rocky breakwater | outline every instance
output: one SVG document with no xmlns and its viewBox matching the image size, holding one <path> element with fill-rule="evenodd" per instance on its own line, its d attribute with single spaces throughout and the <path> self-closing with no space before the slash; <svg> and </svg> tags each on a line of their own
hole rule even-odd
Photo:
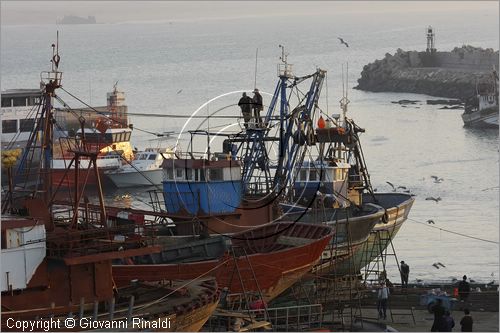
<svg viewBox="0 0 500 333">
<path fill-rule="evenodd" d="M 499 60 L 499 52 L 492 49 L 485 49 L 468 46 L 463 46 L 448 52 L 430 52 L 404 51 L 400 49 L 393 55 L 387 53 L 384 58 L 364 66 L 361 76 L 355 89 L 377 92 L 400 92 L 417 93 L 440 97 L 464 99 L 474 95 L 476 90 L 476 83 L 488 80 L 491 76 L 493 68 L 498 68 Z"/>
</svg>

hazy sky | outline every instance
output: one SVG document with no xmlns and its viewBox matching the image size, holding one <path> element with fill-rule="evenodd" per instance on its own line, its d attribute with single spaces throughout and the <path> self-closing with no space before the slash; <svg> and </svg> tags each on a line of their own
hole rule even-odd
<svg viewBox="0 0 500 333">
<path fill-rule="evenodd" d="M 169 21 L 199 19 L 216 19 L 223 18 L 227 19 L 252 16 L 324 15 L 330 13 L 392 12 L 407 13 L 418 11 L 459 11 L 464 12 L 487 8 L 495 12 L 499 10 L 498 1 L 361 1 L 256 1 L 11 1 L 1 0 L 1 25 L 24 24 L 53 24 L 65 15 L 90 16 L 95 16 L 98 23 L 114 23 L 130 21 Z"/>
</svg>

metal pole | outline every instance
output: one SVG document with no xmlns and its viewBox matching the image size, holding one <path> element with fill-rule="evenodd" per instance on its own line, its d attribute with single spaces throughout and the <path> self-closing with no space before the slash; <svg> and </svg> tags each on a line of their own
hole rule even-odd
<svg viewBox="0 0 500 333">
<path fill-rule="evenodd" d="M 256 50 L 255 66 L 255 71 L 254 84 L 254 88 L 257 88 L 256 82 L 257 78 L 257 69 L 258 53 L 258 47 Z"/>
</svg>

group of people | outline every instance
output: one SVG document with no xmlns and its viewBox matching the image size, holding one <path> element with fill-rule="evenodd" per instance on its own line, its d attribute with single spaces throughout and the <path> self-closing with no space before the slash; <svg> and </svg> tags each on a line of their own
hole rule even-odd
<svg viewBox="0 0 500 333">
<path fill-rule="evenodd" d="M 262 127 L 262 119 L 260 113 L 263 109 L 263 101 L 262 97 L 257 88 L 255 88 L 253 92 L 253 98 L 247 96 L 246 92 L 243 92 L 242 96 L 239 101 L 238 105 L 241 109 L 244 121 L 244 127 L 248 129 L 248 125 L 251 120 L 252 116 L 252 110 L 254 115 L 256 127 Z"/>
<path fill-rule="evenodd" d="M 441 299 L 438 298 L 435 305 L 431 309 L 434 315 L 434 320 L 433 324 L 431 328 L 431 332 L 451 332 L 455 324 L 453 317 L 451 315 L 449 310 L 446 310 Z M 464 315 L 460 322 L 462 332 L 472 332 L 473 320 L 471 315 L 469 309 L 464 309 Z"/>
<path fill-rule="evenodd" d="M 436 332 L 451 332 L 455 324 L 454 320 L 450 313 L 443 305 L 442 300 L 438 298 L 435 305 L 430 309 L 434 314 L 434 320 L 431 331 Z M 386 313 L 389 299 L 393 285 L 387 278 L 387 273 L 383 271 L 380 278 L 380 285 L 377 291 L 377 307 L 379 319 L 387 319 Z M 461 302 L 467 302 L 470 291 L 470 286 L 467 280 L 467 276 L 464 274 L 462 281 L 459 282 L 458 287 L 458 294 Z M 469 309 L 465 308 L 464 311 L 464 315 L 460 322 L 462 332 L 472 332 L 473 321 Z M 402 288 L 407 288 L 410 269 L 408 264 L 401 260 L 400 265 L 401 284 Z"/>
</svg>

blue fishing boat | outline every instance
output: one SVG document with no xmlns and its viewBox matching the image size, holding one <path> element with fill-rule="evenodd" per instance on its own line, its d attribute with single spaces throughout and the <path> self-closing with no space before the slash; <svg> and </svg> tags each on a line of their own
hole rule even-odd
<svg viewBox="0 0 500 333">
<path fill-rule="evenodd" d="M 171 159 L 163 161 L 164 174 L 163 189 L 165 194 L 164 198 L 167 211 L 176 214 L 185 213 L 191 215 L 208 215 L 230 213 L 234 212 L 240 206 L 242 198 L 241 166 L 239 161 L 228 159 L 207 160 L 201 159 Z"/>
</svg>

